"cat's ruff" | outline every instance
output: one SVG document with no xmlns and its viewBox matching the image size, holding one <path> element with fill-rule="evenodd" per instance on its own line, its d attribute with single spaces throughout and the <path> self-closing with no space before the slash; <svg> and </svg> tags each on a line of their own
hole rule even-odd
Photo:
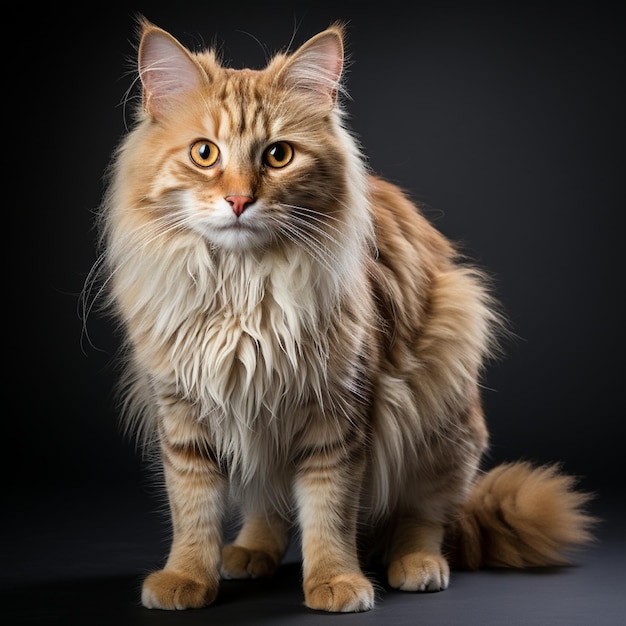
<svg viewBox="0 0 626 626">
<path fill-rule="evenodd" d="M 277 53 L 263 70 L 234 70 L 222 65 L 213 50 L 191 53 L 169 34 L 142 19 L 137 57 L 143 97 L 135 124 L 115 153 L 100 216 L 106 291 L 124 337 L 123 407 L 128 426 L 160 452 L 172 517 L 173 539 L 167 564 L 144 581 L 142 603 L 149 608 L 178 609 L 206 606 L 217 598 L 220 578 L 270 576 L 287 550 L 290 524 L 298 524 L 302 539 L 304 596 L 308 607 L 335 612 L 365 611 L 374 607 L 374 587 L 361 568 L 366 552 L 386 565 L 389 585 L 407 591 L 435 591 L 449 586 L 449 566 L 528 566 L 561 563 L 568 550 L 589 541 L 592 520 L 583 509 L 588 498 L 555 468 L 512 463 L 481 476 L 478 467 L 488 439 L 480 401 L 480 378 L 486 361 L 494 354 L 502 322 L 483 273 L 466 263 L 399 188 L 371 175 L 342 112 L 343 28 L 335 24 L 291 53 Z M 222 546 L 222 522 L 229 506 L 237 506 L 244 522 L 232 546 Z"/>
</svg>

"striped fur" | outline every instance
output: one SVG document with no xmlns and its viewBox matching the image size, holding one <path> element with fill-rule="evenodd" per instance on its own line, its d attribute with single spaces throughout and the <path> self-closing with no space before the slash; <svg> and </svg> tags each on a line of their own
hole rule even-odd
<svg viewBox="0 0 626 626">
<path fill-rule="evenodd" d="M 573 493 L 570 479 L 521 465 L 499 475 L 496 499 L 513 498 L 528 474 L 536 492 L 549 491 L 553 513 L 533 522 L 526 511 L 517 516 L 531 538 L 499 553 L 479 548 L 480 527 L 491 528 L 480 500 L 489 474 L 475 487 L 488 437 L 480 404 L 479 381 L 486 360 L 494 354 L 501 320 L 481 272 L 463 262 L 451 244 L 432 226 L 400 189 L 370 174 L 356 141 L 345 126 L 342 102 L 343 29 L 335 24 L 291 54 L 276 54 L 262 71 L 224 67 L 212 51 L 190 53 L 169 34 L 142 20 L 138 62 L 143 98 L 136 122 L 115 153 L 100 218 L 104 252 L 101 267 L 108 305 L 119 321 L 125 340 L 124 411 L 128 427 L 159 450 L 171 509 L 173 538 L 167 564 L 144 581 L 142 600 L 146 607 L 177 609 L 209 605 L 218 593 L 219 579 L 271 575 L 286 552 L 290 525 L 297 523 L 302 534 L 304 590 L 307 606 L 328 611 L 363 611 L 374 606 L 374 587 L 362 571 L 358 545 L 387 562 L 389 584 L 404 590 L 445 589 L 450 573 L 441 542 L 453 541 L 460 563 L 468 566 L 546 564 L 560 560 L 564 550 L 586 540 L 590 519 L 582 510 L 586 496 Z M 232 545 L 222 547 L 221 524 L 235 502 L 244 517 L 241 531 Z M 275 168 L 266 151 L 289 155 L 281 141 L 292 147 L 293 157 Z M 217 162 L 202 161 L 210 144 L 218 147 Z M 228 198 L 245 198 L 246 209 L 238 215 Z M 547 541 L 533 544 L 538 525 Z"/>
</svg>

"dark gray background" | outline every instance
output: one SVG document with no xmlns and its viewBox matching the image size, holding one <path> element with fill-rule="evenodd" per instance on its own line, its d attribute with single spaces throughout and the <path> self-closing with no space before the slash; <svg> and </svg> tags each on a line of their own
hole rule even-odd
<svg viewBox="0 0 626 626">
<path fill-rule="evenodd" d="M 112 391 L 117 377 L 112 362 L 116 346 L 112 325 L 94 311 L 83 324 L 79 314 L 79 293 L 96 255 L 93 213 L 102 197 L 102 174 L 131 114 L 122 104 L 133 79 L 134 13 L 139 12 L 193 48 L 216 42 L 233 66 L 262 66 L 267 52 L 301 43 L 336 19 L 348 22 L 350 121 L 374 170 L 408 190 L 439 227 L 491 274 L 518 339 L 507 344 L 505 359 L 487 369 L 485 401 L 493 445 L 484 465 L 520 458 L 541 462 L 558 461 L 598 495 L 593 509 L 607 518 L 602 542 L 589 554 L 590 568 L 538 578 L 513 578 L 501 573 L 458 574 L 468 590 L 453 590 L 424 599 L 382 592 L 381 609 L 357 619 L 386 623 L 417 623 L 418 607 L 432 606 L 439 623 L 458 623 L 479 585 L 484 610 L 479 623 L 498 623 L 503 597 L 510 603 L 507 623 L 557 623 L 563 611 L 527 613 L 555 601 L 549 585 L 565 586 L 568 625 L 585 614 L 575 602 L 583 602 L 599 624 L 610 623 L 619 599 L 603 581 L 624 558 L 623 532 L 614 519 L 623 519 L 623 358 L 624 122 L 623 19 L 617 5 L 570 3 L 428 3 L 272 3 L 256 8 L 236 2 L 140 4 L 111 8 L 92 6 L 88 13 L 39 10 L 34 24 L 26 14 L 11 22 L 25 44 L 6 63 L 19 73 L 4 99 L 15 115 L 4 119 L 19 156 L 6 186 L 17 188 L 13 201 L 4 203 L 16 227 L 5 230 L 6 338 L 10 358 L 5 388 L 13 408 L 5 411 L 5 497 L 3 578 L 20 608 L 9 614 L 18 622 L 42 618 L 42 623 L 68 623 L 70 606 L 105 611 L 104 623 L 174 619 L 136 607 L 139 578 L 167 553 L 167 519 L 157 511 L 163 502 L 132 443 L 120 434 Z M 217 608 L 177 619 L 254 623 L 254 617 L 312 619 L 298 596 L 299 569 L 286 565 L 277 582 L 238 586 Z M 26 48 L 36 56 L 26 64 L 22 54 Z M 610 538 L 622 551 L 604 548 Z"/>
</svg>

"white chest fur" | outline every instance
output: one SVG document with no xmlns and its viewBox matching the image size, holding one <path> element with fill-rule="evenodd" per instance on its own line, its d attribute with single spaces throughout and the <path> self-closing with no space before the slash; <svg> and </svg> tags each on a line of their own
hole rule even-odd
<svg viewBox="0 0 626 626">
<path fill-rule="evenodd" d="M 314 397 L 321 397 L 328 355 L 326 328 L 335 303 L 334 287 L 326 283 L 306 254 L 266 255 L 261 258 L 230 254 L 216 259 L 203 244 L 156 254 L 148 263 L 137 264 L 118 277 L 117 289 L 128 317 L 128 325 L 138 358 L 150 371 L 155 380 L 175 386 L 178 393 L 198 406 L 201 414 L 221 413 L 250 428 L 262 415 L 275 416 L 289 406 L 302 405 Z"/>
</svg>

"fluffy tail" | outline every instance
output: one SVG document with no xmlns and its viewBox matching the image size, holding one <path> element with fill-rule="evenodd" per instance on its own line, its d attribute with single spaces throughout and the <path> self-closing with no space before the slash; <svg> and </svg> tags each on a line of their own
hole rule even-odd
<svg viewBox="0 0 626 626">
<path fill-rule="evenodd" d="M 506 567 L 519 568 L 564 565 L 569 564 L 567 553 L 592 541 L 593 537 L 591 530 L 597 520 L 585 511 L 585 506 L 591 498 L 590 494 L 574 490 L 576 479 L 561 473 L 556 465 L 533 467 L 525 461 L 498 466 L 481 477 L 470 494 L 459 519 L 450 527 L 447 539 L 452 561 L 456 566 L 471 569 L 482 567 Z"/>
</svg>

